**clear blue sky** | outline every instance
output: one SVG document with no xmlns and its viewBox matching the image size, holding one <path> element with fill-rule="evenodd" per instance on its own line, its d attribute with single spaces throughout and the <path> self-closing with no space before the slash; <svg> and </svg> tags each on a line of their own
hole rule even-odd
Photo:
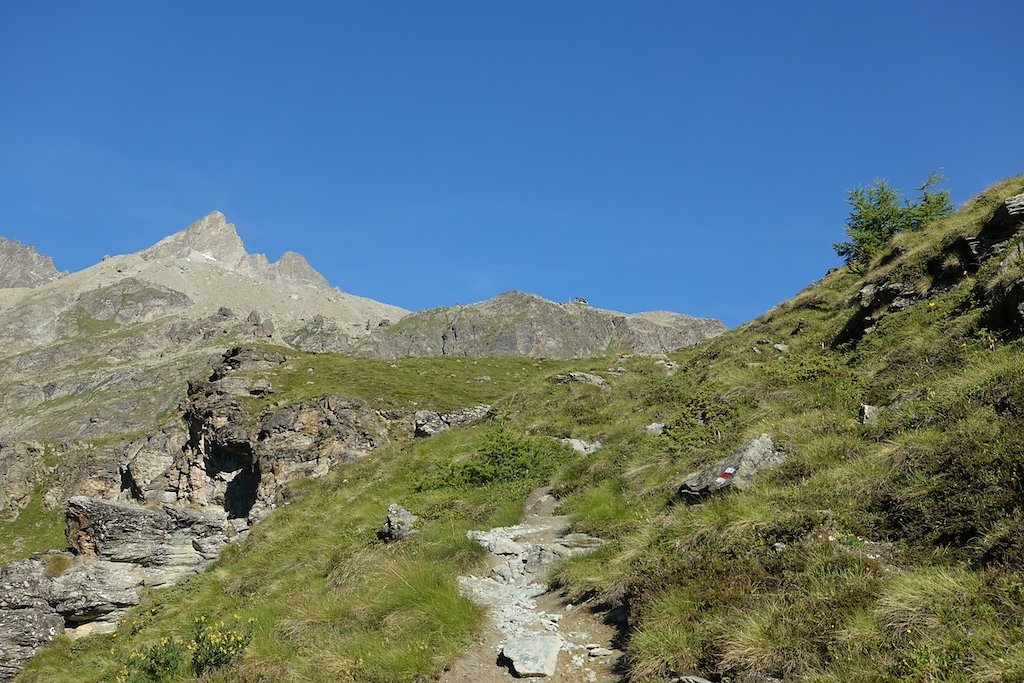
<svg viewBox="0 0 1024 683">
<path fill-rule="evenodd" d="M 935 168 L 943 171 L 958 202 L 1004 176 L 1024 172 L 1024 56 L 1020 44 L 1023 2 L 504 2 L 247 2 L 5 2 L 0 11 L 0 234 L 36 244 L 63 269 L 81 269 L 108 254 L 138 250 L 216 208 L 226 213 L 252 252 L 298 251 L 340 288 L 410 308 L 479 300 L 514 287 L 559 300 L 582 294 L 595 305 L 629 311 L 665 309 L 719 317 L 734 326 L 788 297 L 838 263 L 830 244 L 842 238 L 846 191 L 882 176 L 909 190 Z"/>
</svg>

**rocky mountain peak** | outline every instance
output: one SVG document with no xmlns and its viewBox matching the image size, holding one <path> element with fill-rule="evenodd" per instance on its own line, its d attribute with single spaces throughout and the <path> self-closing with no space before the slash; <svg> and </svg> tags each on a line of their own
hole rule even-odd
<svg viewBox="0 0 1024 683">
<path fill-rule="evenodd" d="M 39 253 L 34 246 L 22 243 L 16 240 L 10 240 L 0 236 L 0 288 L 27 287 L 34 287 L 49 282 L 58 278 L 62 275 L 55 267 L 51 258 Z"/>
<path fill-rule="evenodd" d="M 233 271 L 245 257 L 247 253 L 234 225 L 228 222 L 224 214 L 219 211 L 214 211 L 181 230 L 161 240 L 154 245 L 140 252 L 139 255 L 148 260 L 163 258 L 184 258 L 192 260 L 205 259 Z"/>
<path fill-rule="evenodd" d="M 249 254 L 235 228 L 220 211 L 213 211 L 182 230 L 166 237 L 138 254 L 146 260 L 171 259 L 182 259 L 214 266 L 227 270 L 244 274 L 259 280 L 270 280 L 293 285 L 310 285 L 326 288 L 330 287 L 328 281 L 307 262 L 303 256 L 287 250 L 278 261 L 270 262 L 264 254 Z"/>
<path fill-rule="evenodd" d="M 311 284 L 326 287 L 330 286 L 328 281 L 306 261 L 302 255 L 292 251 L 285 251 L 279 259 L 271 265 L 280 279 L 289 282 Z"/>
</svg>

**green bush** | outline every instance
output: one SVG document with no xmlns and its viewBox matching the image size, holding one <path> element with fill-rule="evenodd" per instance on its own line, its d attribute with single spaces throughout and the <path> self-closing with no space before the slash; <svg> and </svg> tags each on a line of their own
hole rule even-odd
<svg viewBox="0 0 1024 683">
<path fill-rule="evenodd" d="M 502 425 L 489 431 L 477 453 L 466 460 L 431 470 L 418 482 L 417 489 L 421 491 L 445 488 L 468 488 L 507 483 L 517 486 L 533 485 L 551 477 L 561 464 L 571 457 L 571 450 L 549 437 L 540 435 L 520 436 Z"/>
<path fill-rule="evenodd" d="M 177 639 L 164 637 L 158 644 L 154 645 L 143 651 L 135 651 L 131 653 L 118 679 L 122 683 L 157 683 L 171 679 L 178 674 L 184 660 L 184 649 L 182 645 Z"/>
</svg>

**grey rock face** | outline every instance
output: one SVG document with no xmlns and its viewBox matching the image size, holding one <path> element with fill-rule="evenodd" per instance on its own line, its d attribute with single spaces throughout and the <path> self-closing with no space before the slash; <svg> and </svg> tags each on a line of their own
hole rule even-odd
<svg viewBox="0 0 1024 683">
<path fill-rule="evenodd" d="M 34 654 L 37 648 L 64 632 L 64 621 L 48 603 L 49 591 L 42 563 L 37 560 L 25 560 L 0 568 L 0 681 L 10 681 L 20 669 L 22 664 Z"/>
<path fill-rule="evenodd" d="M 143 572 L 135 565 L 98 560 L 76 563 L 66 572 L 52 579 L 50 583 L 50 604 L 64 618 L 66 627 L 92 622 L 101 621 L 113 628 L 126 611 L 140 602 L 139 590 L 144 580 Z"/>
<path fill-rule="evenodd" d="M 471 424 L 485 419 L 491 415 L 493 409 L 490 405 L 482 404 L 475 406 L 442 412 L 426 410 L 416 411 L 414 418 L 414 435 L 418 437 L 428 437 L 456 426 Z"/>
<path fill-rule="evenodd" d="M 162 585 L 173 582 L 208 565 L 237 532 L 227 521 L 226 516 L 165 505 L 159 509 L 151 510 L 131 504 L 97 500 L 77 495 L 69 501 L 67 515 L 69 544 L 81 555 L 117 563 L 128 563 L 141 566 L 147 585 Z"/>
<path fill-rule="evenodd" d="M 353 350 L 362 355 L 383 358 L 442 355 L 471 356 L 529 356 L 555 358 L 593 357 L 606 354 L 610 349 L 643 353 L 662 353 L 690 345 L 725 332 L 725 327 L 720 321 L 664 312 L 626 314 L 575 304 L 560 304 L 519 292 L 506 292 L 486 301 L 474 304 L 435 308 L 410 314 L 395 324 L 374 330 L 370 336 L 357 342 Z"/>
<path fill-rule="evenodd" d="M 378 538 L 386 542 L 392 542 L 402 540 L 411 534 L 414 530 L 418 517 L 399 505 L 393 503 L 388 506 L 387 518 L 385 523 L 378 532 Z"/>
<path fill-rule="evenodd" d="M 35 287 L 59 278 L 63 274 L 56 270 L 51 258 L 38 253 L 34 247 L 15 240 L 10 240 L 0 236 L 0 288 L 27 287 Z"/>
<path fill-rule="evenodd" d="M 686 503 L 696 503 L 715 493 L 730 487 L 745 490 L 751 486 L 757 473 L 765 469 L 776 467 L 783 462 L 785 455 L 775 449 L 771 437 L 767 434 L 761 434 L 747 442 L 725 459 L 699 472 L 690 475 L 678 487 L 677 496 Z"/>
<path fill-rule="evenodd" d="M 42 478 L 47 468 L 44 462 L 44 447 L 37 443 L 15 443 L 13 444 L 0 444 L 0 513 L 19 510 L 27 504 L 34 490 Z"/>
</svg>

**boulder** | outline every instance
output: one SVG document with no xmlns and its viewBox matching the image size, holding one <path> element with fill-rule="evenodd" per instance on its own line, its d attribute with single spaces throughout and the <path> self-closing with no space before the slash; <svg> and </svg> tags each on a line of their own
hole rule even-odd
<svg viewBox="0 0 1024 683">
<path fill-rule="evenodd" d="M 66 572 L 52 579 L 50 586 L 50 603 L 69 626 L 98 621 L 103 621 L 114 627 L 121 616 L 131 607 L 140 603 L 139 590 L 144 580 L 143 572 L 137 565 L 99 560 L 76 563 Z"/>
<path fill-rule="evenodd" d="M 492 406 L 485 404 L 442 412 L 427 410 L 416 411 L 414 418 L 414 435 L 418 437 L 428 437 L 451 428 L 474 423 L 489 417 L 493 411 Z"/>
<path fill-rule="evenodd" d="M 701 471 L 690 475 L 681 483 L 677 490 L 677 497 L 687 503 L 698 503 L 713 494 L 730 487 L 742 490 L 750 488 L 756 475 L 762 470 L 776 467 L 784 461 L 784 454 L 775 449 L 771 437 L 767 434 L 762 434 L 748 441 L 728 457 Z"/>
<path fill-rule="evenodd" d="M 562 646 L 562 639 L 554 635 L 538 635 L 511 639 L 506 643 L 502 650 L 503 657 L 508 660 L 516 676 L 521 678 L 536 677 L 549 677 L 554 675 L 556 670 L 558 654 Z"/>
<path fill-rule="evenodd" d="M 385 523 L 378 532 L 378 538 L 383 541 L 390 542 L 401 540 L 413 533 L 418 517 L 399 505 L 393 503 L 388 506 L 387 518 Z"/>
<path fill-rule="evenodd" d="M 594 441 L 592 442 L 576 438 L 563 438 L 560 443 L 567 445 L 581 455 L 590 455 L 597 451 L 603 444 L 599 441 Z"/>
<path fill-rule="evenodd" d="M 657 422 L 653 422 L 645 427 L 645 431 L 649 434 L 654 435 L 663 435 L 666 425 L 663 423 Z"/>
<path fill-rule="evenodd" d="M 604 388 L 607 384 L 604 378 L 596 374 L 581 372 L 570 372 L 565 374 L 559 374 L 552 377 L 552 381 L 563 384 L 576 383 L 586 384 L 599 387 Z"/>
<path fill-rule="evenodd" d="M 860 419 L 862 424 L 869 425 L 876 424 L 878 421 L 883 409 L 880 407 L 867 404 L 861 404 L 860 409 Z"/>
</svg>

